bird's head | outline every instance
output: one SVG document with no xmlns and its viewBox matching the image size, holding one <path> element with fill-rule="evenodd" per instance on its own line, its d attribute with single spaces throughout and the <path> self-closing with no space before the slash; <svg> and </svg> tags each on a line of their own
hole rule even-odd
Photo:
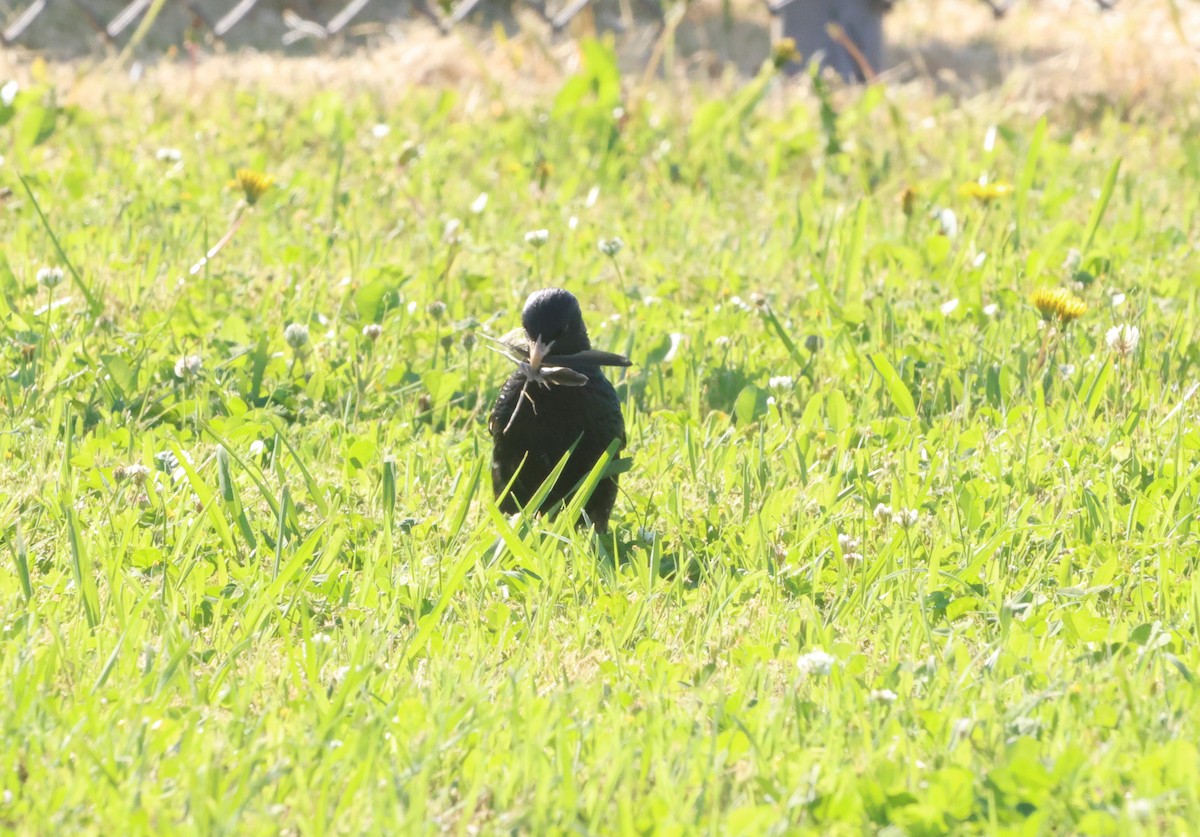
<svg viewBox="0 0 1200 837">
<path fill-rule="evenodd" d="M 543 358 L 549 354 L 566 355 L 588 350 L 591 346 L 578 301 L 570 292 L 556 287 L 533 292 L 527 299 L 522 314 L 522 322 L 529 344 L 529 361 L 534 370 L 538 369 Z"/>
</svg>

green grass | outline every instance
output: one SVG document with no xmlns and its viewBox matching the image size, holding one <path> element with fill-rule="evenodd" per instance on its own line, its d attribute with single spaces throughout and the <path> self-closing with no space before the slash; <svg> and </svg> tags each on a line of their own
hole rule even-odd
<svg viewBox="0 0 1200 837">
<path fill-rule="evenodd" d="M 552 99 L 491 111 L 451 92 L 417 91 L 398 104 L 329 92 L 288 100 L 219 88 L 198 99 L 115 89 L 108 101 L 59 107 L 48 88 L 25 88 L 1 115 L 4 247 L 0 259 L 0 625 L 0 822 L 20 833 L 788 833 L 1179 833 L 1200 820 L 1197 532 L 1200 461 L 1197 334 L 1200 138 L 1194 113 L 1168 122 L 1032 120 L 1020 104 L 938 102 L 880 88 L 818 100 L 748 85 L 741 92 L 686 104 L 667 94 L 628 95 L 598 47 L 583 74 Z M 595 343 L 636 361 L 618 373 L 633 460 L 604 545 L 560 521 L 504 519 L 491 501 L 486 413 L 509 367 L 479 339 L 515 327 L 525 293 L 561 283 L 580 296 Z M 241 165 L 278 177 L 230 241 L 196 276 L 187 271 L 235 219 L 240 195 L 226 184 Z M 1076 283 L 1090 310 L 1049 341 L 1029 294 Z M 1014 184 L 1013 193 L 984 204 L 958 190 L 981 175 Z M 1138 326 L 1141 342 L 1128 358 L 1110 352 L 1104 334 L 1118 322 Z M 288 323 L 306 324 L 312 337 L 298 357 L 283 339 Z M 917 513 L 910 528 L 875 516 L 879 504 Z M 35 279 L 47 264 L 67 269 L 53 291 Z M 177 377 L 177 360 L 201 357 L 195 377 Z M 626 246 L 611 260 L 596 245 L 614 235 Z M 958 234 L 945 236 L 938 208 L 954 212 Z M 550 238 L 537 250 L 523 236 L 544 227 Z M 917 190 L 908 216 L 898 196 Z"/>
</svg>

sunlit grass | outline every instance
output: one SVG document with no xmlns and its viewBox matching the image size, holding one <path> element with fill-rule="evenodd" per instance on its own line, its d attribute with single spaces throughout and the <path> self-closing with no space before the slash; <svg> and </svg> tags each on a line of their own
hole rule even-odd
<svg viewBox="0 0 1200 837">
<path fill-rule="evenodd" d="M 1200 820 L 1194 519 L 1200 470 L 1195 381 L 1200 134 L 1106 120 L 1076 125 L 934 105 L 912 120 L 883 88 L 824 102 L 777 99 L 769 76 L 690 110 L 629 93 L 595 45 L 586 70 L 552 101 L 471 116 L 451 92 L 410 96 L 399 109 L 328 93 L 296 101 L 220 91 L 187 108 L 128 93 L 137 121 L 54 107 L 46 89 L 21 89 L 4 126 L 2 294 L 0 662 L 6 674 L 0 821 L 21 832 L 580 832 L 863 833 L 1180 831 Z M 507 520 L 490 501 L 486 413 L 509 367 L 479 340 L 515 328 L 525 294 L 556 283 L 579 296 L 596 347 L 630 355 L 634 368 L 612 372 L 624 400 L 633 460 L 604 543 L 560 520 Z M 262 190 L 226 188 L 242 169 L 263 178 Z M 1005 184 L 983 196 L 961 184 Z"/>
</svg>

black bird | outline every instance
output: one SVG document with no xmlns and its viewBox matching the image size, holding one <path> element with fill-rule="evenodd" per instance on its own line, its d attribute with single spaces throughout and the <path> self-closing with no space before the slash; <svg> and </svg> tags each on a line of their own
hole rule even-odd
<svg viewBox="0 0 1200 837">
<path fill-rule="evenodd" d="M 542 505 L 546 509 L 569 498 L 572 490 L 589 472 L 615 439 L 623 449 L 626 440 L 624 422 L 618 395 L 601 370 L 601 366 L 630 366 L 630 361 L 624 356 L 592 349 L 578 300 L 566 290 L 551 287 L 529 295 L 521 316 L 527 347 L 504 342 L 499 350 L 519 365 L 504 384 L 490 416 L 489 429 L 493 437 L 492 482 L 501 510 L 509 514 L 526 505 L 573 444 L 574 451 Z M 618 491 L 616 474 L 601 479 L 583 509 L 597 532 L 605 532 Z"/>
</svg>

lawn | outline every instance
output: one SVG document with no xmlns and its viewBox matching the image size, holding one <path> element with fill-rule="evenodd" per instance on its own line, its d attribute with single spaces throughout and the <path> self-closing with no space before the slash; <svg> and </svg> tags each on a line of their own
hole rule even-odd
<svg viewBox="0 0 1200 837">
<path fill-rule="evenodd" d="M 418 88 L 401 98 L 317 88 L 289 96 L 225 82 L 186 94 L 122 82 L 96 98 L 66 96 L 39 67 L 1 109 L 0 252 L 0 670 L 0 824 L 19 833 L 822 833 L 1181 833 L 1200 820 L 1198 503 L 1199 495 L 1200 112 L 1183 102 L 1140 117 L 1098 106 L 1037 110 L 1000 97 L 956 102 L 909 88 L 780 87 L 770 71 L 713 96 L 620 76 L 606 48 L 590 42 L 581 71 L 544 96 Z M 516 327 L 526 293 L 555 284 L 577 294 L 597 348 L 629 354 L 635 366 L 612 372 L 624 403 L 632 462 L 605 541 L 557 519 L 502 517 L 490 497 L 487 411 L 511 365 L 484 340 Z M 241 167 L 275 178 L 251 206 L 236 180 Z"/>
</svg>

